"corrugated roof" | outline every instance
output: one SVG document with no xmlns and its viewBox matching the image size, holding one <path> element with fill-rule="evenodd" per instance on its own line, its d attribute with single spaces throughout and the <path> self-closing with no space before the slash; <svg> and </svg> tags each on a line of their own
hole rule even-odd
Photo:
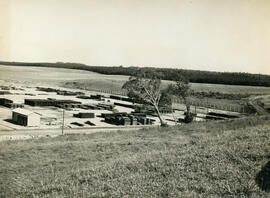
<svg viewBox="0 0 270 198">
<path fill-rule="evenodd" d="M 26 109 L 18 108 L 14 109 L 12 112 L 18 113 L 24 115 L 29 115 L 35 113 L 35 112 L 30 111 Z"/>
</svg>

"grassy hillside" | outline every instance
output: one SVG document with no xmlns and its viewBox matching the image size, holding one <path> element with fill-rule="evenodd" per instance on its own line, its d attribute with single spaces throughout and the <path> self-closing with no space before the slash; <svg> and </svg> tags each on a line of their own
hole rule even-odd
<svg viewBox="0 0 270 198">
<path fill-rule="evenodd" d="M 270 127 L 269 123 L 270 117 L 251 117 L 247 118 L 224 121 L 217 121 L 201 123 L 195 123 L 178 127 L 154 129 L 126 132 L 99 133 L 90 135 L 71 135 L 54 138 L 44 138 L 35 140 L 4 142 L 0 142 L 0 190 L 2 197 L 235 197 L 270 197 L 270 177 L 269 173 L 270 161 Z"/>
<path fill-rule="evenodd" d="M 76 69 L 96 72 L 101 74 L 116 75 L 124 75 L 128 76 L 133 75 L 139 70 L 143 70 L 143 72 L 147 75 L 148 72 L 152 73 L 154 71 L 159 74 L 160 78 L 164 80 L 176 80 L 179 74 L 186 76 L 191 82 L 196 83 L 224 84 L 233 85 L 240 85 L 263 86 L 270 87 L 270 75 L 254 74 L 245 73 L 227 72 L 215 72 L 209 71 L 191 70 L 183 69 L 165 68 L 145 67 L 129 66 L 131 67 L 115 66 L 91 66 L 83 64 L 77 63 L 65 63 L 61 62 L 53 63 L 42 63 L 12 62 L 6 62 L 0 61 L 0 64 L 4 65 L 15 66 L 21 66 L 25 67 L 27 66 L 44 67 L 61 68 L 72 69 Z"/>
</svg>

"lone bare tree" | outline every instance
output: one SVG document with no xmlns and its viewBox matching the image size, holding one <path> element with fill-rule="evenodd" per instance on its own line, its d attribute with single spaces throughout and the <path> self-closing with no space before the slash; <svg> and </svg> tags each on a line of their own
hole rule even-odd
<svg viewBox="0 0 270 198">
<path fill-rule="evenodd" d="M 144 101 L 154 107 L 155 111 L 156 112 L 161 124 L 161 126 L 165 126 L 167 125 L 164 121 L 159 110 L 159 105 L 162 93 L 161 90 L 161 80 L 156 74 L 152 72 L 148 72 L 148 73 L 147 77 L 146 74 L 142 72 L 138 72 L 135 76 L 131 76 L 128 81 L 124 84 L 122 88 L 127 90 L 129 92 L 127 93 L 132 93 L 133 97 L 141 100 Z"/>
</svg>

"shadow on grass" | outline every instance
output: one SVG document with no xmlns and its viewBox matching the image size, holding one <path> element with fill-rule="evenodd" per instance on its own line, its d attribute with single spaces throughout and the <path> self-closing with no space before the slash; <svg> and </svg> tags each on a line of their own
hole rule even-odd
<svg viewBox="0 0 270 198">
<path fill-rule="evenodd" d="M 263 191 L 270 192 L 270 160 L 261 170 L 257 175 L 256 178 L 256 182 L 257 184 Z"/>
</svg>

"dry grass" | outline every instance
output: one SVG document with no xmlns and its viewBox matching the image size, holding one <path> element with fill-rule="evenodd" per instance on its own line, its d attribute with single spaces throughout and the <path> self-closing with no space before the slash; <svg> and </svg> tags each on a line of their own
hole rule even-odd
<svg viewBox="0 0 270 198">
<path fill-rule="evenodd" d="M 265 169 L 269 163 L 270 135 L 269 117 L 251 117 L 240 119 L 214 122 L 196 123 L 177 127 L 125 132 L 100 133 L 89 135 L 72 135 L 54 138 L 44 138 L 36 140 L 5 142 L 0 143 L 0 190 L 2 197 L 270 197 L 267 192 L 269 179 L 265 173 Z"/>
</svg>

